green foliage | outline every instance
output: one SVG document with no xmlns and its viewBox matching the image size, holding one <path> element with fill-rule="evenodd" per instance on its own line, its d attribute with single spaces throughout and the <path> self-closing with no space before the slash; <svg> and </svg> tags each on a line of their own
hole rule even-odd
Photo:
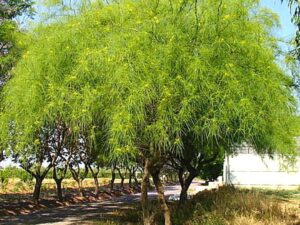
<svg viewBox="0 0 300 225">
<path fill-rule="evenodd" d="M 210 181 L 216 180 L 219 176 L 222 176 L 223 172 L 224 157 L 219 157 L 214 161 L 208 164 L 206 164 L 201 168 L 199 176 L 203 179 Z"/>
<path fill-rule="evenodd" d="M 16 178 L 20 179 L 20 181 L 27 183 L 31 181 L 33 179 L 31 175 L 24 170 L 20 168 L 14 167 L 7 167 L 0 170 L 0 180 L 5 182 L 6 184 L 8 181 L 8 179 L 12 178 Z"/>
<path fill-rule="evenodd" d="M 9 176 L 7 172 L 2 170 L 0 170 L 0 181 L 2 185 L 2 186 L 7 184 L 8 182 Z"/>
<path fill-rule="evenodd" d="M 15 151 L 22 151 L 28 143 L 34 143 L 36 132 L 59 117 L 66 123 L 74 135 L 81 133 L 87 134 L 94 146 L 103 145 L 118 157 L 129 154 L 134 155 L 141 149 L 144 155 L 160 153 L 175 152 L 179 154 L 183 151 L 182 138 L 185 133 L 189 132 L 207 147 L 215 143 L 220 143 L 227 147 L 244 142 L 251 144 L 259 152 L 271 152 L 275 149 L 284 152 L 292 152 L 294 145 L 296 103 L 290 86 L 292 82 L 290 77 L 276 65 L 277 41 L 271 34 L 271 30 L 278 22 L 275 15 L 265 9 L 261 10 L 257 0 L 229 0 L 223 3 L 217 0 L 195 1 L 127 1 L 118 3 L 104 4 L 96 3 L 76 16 L 71 16 L 47 25 L 38 25 L 31 38 L 31 44 L 13 72 L 15 77 L 6 85 L 3 93 L 4 101 L 1 117 L 0 141 L 5 147 L 16 142 Z M 150 142 L 155 147 L 149 150 Z"/>
<path fill-rule="evenodd" d="M 100 169 L 98 176 L 98 178 L 111 178 L 111 171 L 107 169 Z M 71 170 L 67 170 L 65 177 L 65 179 L 72 179 L 72 175 L 70 171 Z M 46 178 L 51 179 L 53 178 L 52 172 L 54 171 L 52 169 L 47 173 Z M 89 171 L 87 175 L 87 178 L 93 178 L 93 177 L 90 171 Z M 120 177 L 118 173 L 116 175 L 116 179 L 119 179 Z M 129 174 L 127 174 L 125 178 L 129 178 Z M 83 175 L 84 171 L 81 171 L 81 175 Z"/>
<path fill-rule="evenodd" d="M 33 0 L 2 0 L 0 3 L 0 18 L 3 19 L 8 19 L 10 20 L 18 16 L 20 16 L 26 14 L 31 15 L 34 13 L 33 8 Z"/>
</svg>

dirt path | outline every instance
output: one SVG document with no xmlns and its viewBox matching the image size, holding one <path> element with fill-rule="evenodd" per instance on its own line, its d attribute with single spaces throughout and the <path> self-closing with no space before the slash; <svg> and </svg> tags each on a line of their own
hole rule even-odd
<svg viewBox="0 0 300 225">
<path fill-rule="evenodd" d="M 130 205 L 140 200 L 140 193 L 132 195 L 124 196 L 113 198 L 112 200 L 97 202 L 89 203 L 85 203 L 75 204 L 67 207 L 63 207 L 41 210 L 41 211 L 25 215 L 13 216 L 6 217 L 0 218 L 0 224 L 7 225 L 28 224 L 33 225 L 37 224 L 42 225 L 59 225 L 82 224 L 88 224 L 89 222 L 102 220 L 106 218 L 112 218 L 114 211 L 119 210 L 124 210 L 130 208 Z M 180 192 L 180 185 L 165 186 L 165 196 L 178 195 Z M 150 198 L 155 198 L 157 192 L 153 191 L 149 193 Z M 193 186 L 199 185 L 195 181 L 192 185 Z"/>
</svg>

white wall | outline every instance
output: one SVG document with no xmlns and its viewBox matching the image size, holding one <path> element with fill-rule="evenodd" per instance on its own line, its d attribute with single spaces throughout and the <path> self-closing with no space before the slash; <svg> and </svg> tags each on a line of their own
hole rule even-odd
<svg viewBox="0 0 300 225">
<path fill-rule="evenodd" d="M 227 184 L 232 184 L 236 186 L 255 186 L 285 187 L 296 187 L 300 186 L 300 157 L 298 157 L 295 164 L 291 165 L 284 160 L 278 155 L 272 159 L 266 155 L 262 157 L 254 153 L 239 153 L 238 155 L 234 155 L 226 156 L 224 166 L 223 177 L 224 175 L 224 182 Z"/>
</svg>

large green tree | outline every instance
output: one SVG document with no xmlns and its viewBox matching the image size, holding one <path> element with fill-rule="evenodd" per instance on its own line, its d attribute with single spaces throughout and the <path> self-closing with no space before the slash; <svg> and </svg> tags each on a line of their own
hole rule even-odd
<svg viewBox="0 0 300 225">
<path fill-rule="evenodd" d="M 3 91 L 4 101 L 1 113 L 0 139 L 3 146 L 9 148 L 11 141 L 18 142 L 13 150 L 21 153 L 25 145 L 34 141 L 36 131 L 59 118 L 67 124 L 73 136 L 84 134 L 94 146 L 100 141 L 113 159 L 124 160 L 137 157 L 143 159 L 142 202 L 144 224 L 149 225 L 153 217 L 149 209 L 147 191 L 150 175 L 152 177 L 157 190 L 166 224 L 171 224 L 170 212 L 165 199 L 159 175 L 161 169 L 171 154 L 181 155 L 190 150 L 185 148 L 183 142 L 187 135 L 207 148 L 234 150 L 234 146 L 246 142 L 254 147 L 258 153 L 271 153 L 275 150 L 287 153 L 293 151 L 295 128 L 294 117 L 296 106 L 291 87 L 292 79 L 276 64 L 277 40 L 271 34 L 271 29 L 277 25 L 276 16 L 266 9 L 260 9 L 257 0 L 229 0 L 225 2 L 216 0 L 194 1 L 165 0 L 157 1 L 128 1 L 109 4 L 98 2 L 78 15 L 64 18 L 44 26 L 39 26 L 34 32 L 30 46 L 13 72 L 15 76 L 8 83 Z M 101 138 L 95 138 L 99 134 Z"/>
</svg>

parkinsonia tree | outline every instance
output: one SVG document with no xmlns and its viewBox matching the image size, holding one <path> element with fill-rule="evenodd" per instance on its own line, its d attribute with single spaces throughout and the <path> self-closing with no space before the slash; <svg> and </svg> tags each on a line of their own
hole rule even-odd
<svg viewBox="0 0 300 225">
<path fill-rule="evenodd" d="M 186 139 L 202 148 L 199 152 L 209 151 L 208 156 L 215 151 L 234 151 L 234 146 L 246 142 L 254 147 L 260 153 L 271 153 L 275 149 L 285 152 L 293 152 L 294 118 L 296 104 L 292 94 L 292 80 L 276 65 L 277 41 L 271 34 L 271 29 L 277 25 L 276 16 L 266 9 L 260 9 L 257 0 L 229 0 L 181 1 L 177 0 L 145 1 L 117 1 L 109 4 L 99 1 L 87 9 L 83 8 L 81 13 L 37 28 L 33 33 L 32 40 L 29 48 L 14 71 L 14 77 L 6 86 L 4 92 L 4 104 L 2 108 L 0 138 L 2 144 L 8 148 L 14 139 L 20 141 L 21 145 L 32 142 L 35 132 L 49 123 L 55 123 L 58 117 L 67 125 L 74 136 L 84 133 L 95 146 L 100 143 L 112 158 L 125 159 L 140 157 L 143 161 L 142 195 L 143 220 L 145 225 L 151 224 L 154 217 L 149 209 L 147 190 L 150 176 L 152 176 L 159 198 L 166 224 L 172 224 L 170 213 L 159 176 L 160 170 L 172 155 L 183 159 L 191 149 L 185 143 Z"/>
</svg>

